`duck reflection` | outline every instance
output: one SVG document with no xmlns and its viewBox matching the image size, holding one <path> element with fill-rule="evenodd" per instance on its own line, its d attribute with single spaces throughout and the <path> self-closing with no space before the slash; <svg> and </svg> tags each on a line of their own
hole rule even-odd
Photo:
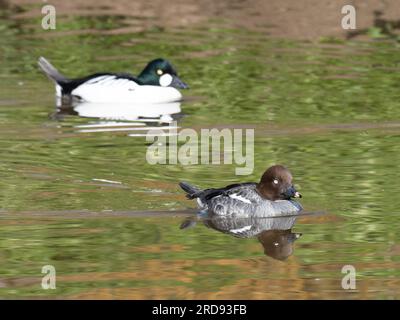
<svg viewBox="0 0 400 320">
<path fill-rule="evenodd" d="M 295 233 L 291 232 L 291 228 L 287 230 L 266 230 L 260 233 L 257 237 L 260 242 L 264 248 L 264 254 L 273 258 L 281 261 L 286 260 L 289 256 L 293 254 L 294 246 L 294 241 L 298 239 L 302 234 L 300 233 Z"/>
<path fill-rule="evenodd" d="M 272 258 L 283 261 L 293 254 L 294 246 L 294 242 L 303 234 L 299 233 L 294 233 L 291 231 L 296 221 L 296 216 L 277 217 L 269 218 L 237 218 L 217 216 L 209 216 L 205 215 L 196 217 L 198 219 L 188 218 L 181 225 L 181 230 L 195 225 L 196 220 L 200 219 L 205 226 L 226 234 L 241 238 L 247 238 L 256 237 L 262 245 L 264 249 L 264 254 Z"/>
<path fill-rule="evenodd" d="M 61 119 L 66 115 L 75 115 L 86 118 L 95 118 L 103 120 L 120 121 L 137 121 L 147 123 L 169 123 L 179 118 L 181 111 L 181 103 L 179 102 L 148 104 L 133 104 L 113 103 L 115 104 L 105 103 L 73 102 L 65 103 L 60 100 L 56 102 L 57 110 L 53 117 L 57 119 Z"/>
</svg>

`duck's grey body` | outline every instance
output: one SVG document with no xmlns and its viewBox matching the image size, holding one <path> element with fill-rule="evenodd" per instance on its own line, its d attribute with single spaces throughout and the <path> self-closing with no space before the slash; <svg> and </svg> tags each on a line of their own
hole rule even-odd
<svg viewBox="0 0 400 320">
<path fill-rule="evenodd" d="M 290 230 L 293 226 L 297 218 L 298 217 L 293 215 L 288 217 L 274 217 L 270 218 L 266 217 L 261 218 L 257 217 L 245 218 L 233 218 L 226 216 L 215 216 L 211 218 L 204 219 L 204 224 L 209 227 L 224 233 L 230 234 L 236 237 L 244 238 L 248 238 L 256 236 L 260 234 L 265 231 L 278 230 Z"/>
<path fill-rule="evenodd" d="M 206 211 L 210 214 L 221 216 L 227 216 L 243 218 L 260 217 L 269 217 L 289 215 L 296 215 L 302 210 L 302 206 L 298 202 L 291 200 L 279 200 L 273 201 L 263 198 L 256 189 L 257 183 L 248 183 L 231 185 L 221 189 L 211 189 L 201 190 L 186 183 L 181 183 L 181 186 L 187 193 L 188 198 L 192 199 L 197 198 L 199 208 Z"/>
</svg>

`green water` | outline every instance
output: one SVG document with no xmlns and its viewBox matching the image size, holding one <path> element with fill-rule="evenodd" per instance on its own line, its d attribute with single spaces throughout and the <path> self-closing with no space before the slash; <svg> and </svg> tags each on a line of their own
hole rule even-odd
<svg viewBox="0 0 400 320">
<path fill-rule="evenodd" d="M 240 298 L 263 299 L 294 298 L 396 299 L 400 298 L 399 173 L 400 149 L 400 74 L 399 43 L 389 40 L 300 42 L 268 38 L 265 34 L 228 28 L 223 21 L 213 21 L 203 26 L 187 28 L 156 28 L 141 32 L 106 34 L 108 30 L 126 25 L 126 17 L 80 17 L 60 20 L 57 31 L 42 31 L 39 18 L 10 19 L 3 12 L 0 27 L 0 298 L 181 298 Z M 67 76 L 80 76 L 99 71 L 129 71 L 137 74 L 149 59 L 166 57 L 177 67 L 180 77 L 192 87 L 185 92 L 178 124 L 182 128 L 255 128 L 254 172 L 248 176 L 235 176 L 235 165 L 149 165 L 145 157 L 148 144 L 144 137 L 129 137 L 129 131 L 80 132 L 80 126 L 95 124 L 100 120 L 69 115 L 56 119 L 52 116 L 55 108 L 53 85 L 41 74 L 36 65 L 38 56 L 45 56 Z M 178 228 L 186 216 L 193 215 L 194 203 L 185 199 L 176 182 L 183 180 L 205 187 L 217 187 L 240 181 L 257 181 L 266 167 L 279 162 L 289 167 L 304 198 L 300 201 L 309 215 L 299 218 L 291 231 L 303 234 L 294 244 L 292 254 L 284 261 L 269 256 L 256 238 L 242 239 L 218 232 L 199 223 L 193 228 L 182 230 Z M 57 289 L 44 291 L 41 286 L 43 265 L 53 265 L 57 272 Z M 357 272 L 357 289 L 348 291 L 341 288 L 343 265 L 353 265 Z M 95 28 L 106 33 L 84 32 L 90 28 Z"/>
</svg>

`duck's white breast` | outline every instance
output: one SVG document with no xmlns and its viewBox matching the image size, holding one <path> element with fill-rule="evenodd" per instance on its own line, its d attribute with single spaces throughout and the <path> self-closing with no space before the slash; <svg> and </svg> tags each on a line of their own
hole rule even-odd
<svg viewBox="0 0 400 320">
<path fill-rule="evenodd" d="M 128 79 L 118 78 L 112 75 L 110 76 L 102 76 L 91 79 L 79 86 L 70 93 L 73 95 L 78 96 L 85 101 L 99 103 L 162 103 L 179 101 L 183 98 L 181 94 L 177 89 L 170 87 L 163 87 L 157 86 L 139 85 L 135 82 Z"/>
</svg>

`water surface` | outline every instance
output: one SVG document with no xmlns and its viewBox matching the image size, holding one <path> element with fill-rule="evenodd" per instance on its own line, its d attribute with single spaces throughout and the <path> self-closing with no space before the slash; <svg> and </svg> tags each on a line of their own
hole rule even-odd
<svg viewBox="0 0 400 320">
<path fill-rule="evenodd" d="M 42 31 L 39 17 L 11 18 L 4 13 L 0 25 L 0 210 L 0 298 L 25 298 L 202 299 L 359 298 L 398 299 L 400 282 L 399 193 L 400 130 L 399 91 L 400 75 L 399 44 L 393 40 L 340 41 L 328 40 L 309 42 L 270 38 L 265 33 L 233 28 L 222 20 L 183 28 L 145 28 L 137 31 L 127 30 L 126 25 L 140 24 L 140 19 L 121 16 L 78 16 L 60 20 L 57 31 Z M 176 117 L 180 128 L 255 128 L 255 169 L 251 175 L 243 177 L 234 175 L 236 165 L 149 165 L 145 157 L 147 143 L 144 137 L 132 133 L 145 131 L 143 127 L 165 125 L 164 121 L 135 121 L 107 120 L 68 114 L 55 115 L 54 88 L 35 66 L 38 56 L 45 56 L 67 76 L 79 76 L 99 71 L 128 71 L 137 74 L 148 60 L 159 57 L 169 58 L 177 68 L 180 76 L 190 87 Z M 180 230 L 181 221 L 194 214 L 195 203 L 187 201 L 176 183 L 181 179 L 206 187 L 217 187 L 240 181 L 257 181 L 265 168 L 275 163 L 282 163 L 290 168 L 304 197 L 301 201 L 307 213 L 296 220 L 290 232 L 303 234 L 290 245 L 289 255 L 283 259 L 274 258 L 257 237 L 241 238 L 219 232 L 198 222 L 196 227 Z M 52 264 L 57 269 L 57 290 L 41 289 L 41 267 Z M 342 289 L 342 266 L 351 264 L 357 269 L 357 289 L 349 291 Z"/>
</svg>

